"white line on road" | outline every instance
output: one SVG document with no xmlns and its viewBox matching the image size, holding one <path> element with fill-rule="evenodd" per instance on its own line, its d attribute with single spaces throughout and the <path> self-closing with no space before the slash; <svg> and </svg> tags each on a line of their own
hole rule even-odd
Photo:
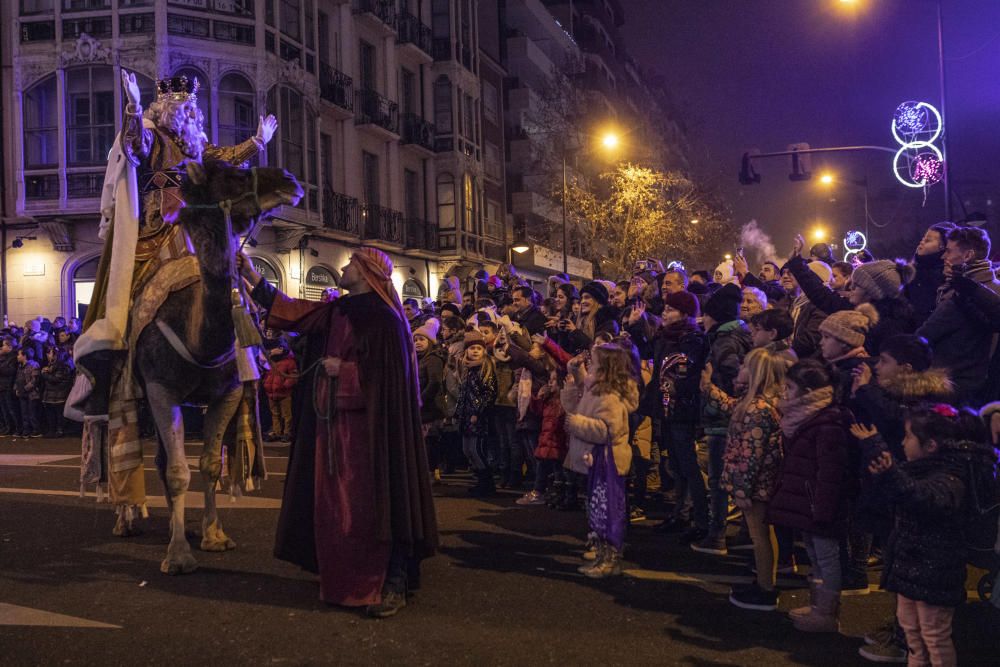
<svg viewBox="0 0 1000 667">
<path fill-rule="evenodd" d="M 4 603 L 0 603 L 0 626 L 37 626 L 90 628 L 121 629 L 121 626 L 109 624 L 72 616 Z"/>
<path fill-rule="evenodd" d="M 245 495 L 231 502 L 225 502 L 227 495 L 218 494 L 218 503 L 220 508 L 228 507 L 234 509 L 280 509 L 282 499 Z M 79 491 L 14 488 L 0 488 L 0 493 L 5 493 L 17 495 L 37 495 L 73 497 L 80 497 Z M 187 494 L 186 507 L 191 508 L 204 508 L 203 494 L 197 491 L 193 491 Z M 166 501 L 164 496 L 147 496 L 147 506 L 151 508 L 166 508 Z M 86 493 L 87 498 L 95 497 L 94 493 Z"/>
</svg>

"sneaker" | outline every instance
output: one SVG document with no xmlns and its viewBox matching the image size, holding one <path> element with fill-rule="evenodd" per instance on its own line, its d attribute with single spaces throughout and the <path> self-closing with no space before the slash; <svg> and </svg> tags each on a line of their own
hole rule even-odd
<svg viewBox="0 0 1000 667">
<path fill-rule="evenodd" d="M 870 594 L 870 586 L 866 576 L 852 576 L 848 575 L 843 578 L 841 588 L 841 596 L 861 596 Z"/>
<path fill-rule="evenodd" d="M 35 432 L 30 434 L 29 438 L 42 438 L 43 434 L 39 432 Z"/>
<path fill-rule="evenodd" d="M 369 605 L 366 609 L 367 615 L 372 618 L 387 618 L 396 615 L 398 611 L 406 606 L 406 598 L 405 594 L 393 591 L 389 591 L 382 594 L 382 601 L 378 604 Z"/>
<path fill-rule="evenodd" d="M 870 632 L 865 634 L 863 638 L 866 645 L 873 645 L 886 644 L 895 640 L 896 636 L 896 629 L 895 618 L 887 620 L 887 621 Z"/>
<path fill-rule="evenodd" d="M 515 504 L 521 506 L 540 506 L 545 504 L 545 500 L 541 493 L 534 490 L 532 490 L 522 496 L 522 497 L 515 501 Z"/>
<path fill-rule="evenodd" d="M 621 555 L 619 551 L 609 545 L 605 545 L 603 550 L 604 552 L 593 565 L 583 573 L 586 577 L 597 579 L 605 578 L 613 576 L 620 576 L 622 572 L 621 560 L 620 559 Z"/>
<path fill-rule="evenodd" d="M 893 637 L 892 641 L 880 644 L 873 644 L 860 647 L 858 653 L 867 660 L 880 663 L 907 663 L 908 659 L 908 651 L 906 647 L 898 644 Z"/>
<path fill-rule="evenodd" d="M 756 583 L 743 587 L 734 587 L 730 593 L 729 600 L 733 605 L 745 609 L 761 611 L 772 611 L 777 608 L 778 600 L 778 594 L 776 590 L 767 591 L 763 590 Z"/>
<path fill-rule="evenodd" d="M 725 535 L 715 535 L 709 534 L 703 539 L 690 545 L 692 550 L 697 552 L 723 556 L 728 554 Z"/>
<path fill-rule="evenodd" d="M 646 521 L 647 518 L 644 510 L 638 507 L 633 507 L 630 513 L 629 519 L 630 523 L 637 523 Z"/>
</svg>

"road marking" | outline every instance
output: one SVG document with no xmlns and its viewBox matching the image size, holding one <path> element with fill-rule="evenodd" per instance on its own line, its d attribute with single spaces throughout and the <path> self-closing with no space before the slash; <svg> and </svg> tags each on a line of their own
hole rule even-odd
<svg viewBox="0 0 1000 667">
<path fill-rule="evenodd" d="M 0 466 L 33 466 L 72 459 L 75 455 L 53 455 L 31 454 L 2 454 L 0 457 Z"/>
<path fill-rule="evenodd" d="M 35 626 L 122 629 L 121 626 L 109 624 L 72 616 L 4 603 L 0 603 L 0 625 L 15 626 Z"/>
<path fill-rule="evenodd" d="M 230 502 L 226 502 L 228 495 L 220 493 L 217 496 L 217 503 L 220 508 L 245 509 L 280 509 L 282 499 L 245 495 Z M 73 497 L 80 497 L 80 491 L 13 488 L 0 488 L 0 493 L 5 493 L 19 495 L 37 495 Z M 189 508 L 204 508 L 204 497 L 202 492 L 198 491 L 188 492 L 185 506 Z M 166 508 L 166 500 L 164 496 L 147 496 L 147 506 L 151 508 Z M 95 493 L 87 493 L 86 497 L 91 498 L 95 497 Z"/>
</svg>

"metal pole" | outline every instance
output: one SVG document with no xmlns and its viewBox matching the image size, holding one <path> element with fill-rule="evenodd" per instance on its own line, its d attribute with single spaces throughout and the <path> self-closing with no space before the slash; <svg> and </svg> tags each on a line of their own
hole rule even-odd
<svg viewBox="0 0 1000 667">
<path fill-rule="evenodd" d="M 564 148 L 562 159 L 562 222 L 563 242 L 562 246 L 563 264 L 563 271 L 568 277 L 568 237 L 567 214 L 567 167 L 566 152 Z"/>
<path fill-rule="evenodd" d="M 947 220 L 952 220 L 952 205 L 950 193 L 950 163 L 947 156 L 947 142 L 946 83 L 943 34 L 942 3 L 938 0 L 937 7 L 938 50 L 939 70 L 940 109 L 944 131 L 941 138 L 942 154 L 944 158 L 942 183 L 944 187 L 945 207 L 945 213 Z"/>
</svg>

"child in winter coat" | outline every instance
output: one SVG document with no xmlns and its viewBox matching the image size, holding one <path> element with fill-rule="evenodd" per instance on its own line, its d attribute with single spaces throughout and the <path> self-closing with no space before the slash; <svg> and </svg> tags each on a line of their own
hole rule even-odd
<svg viewBox="0 0 1000 667">
<path fill-rule="evenodd" d="M 965 601 L 966 556 L 966 529 L 972 516 L 973 489 L 993 488 L 997 454 L 985 443 L 987 437 L 981 420 L 971 410 L 960 411 L 945 403 L 914 409 L 907 416 L 903 445 L 907 462 L 899 465 L 887 451 L 871 462 L 869 469 L 896 510 L 895 525 L 886 550 L 881 587 L 897 594 L 897 616 L 905 633 L 910 665 L 957 665 L 957 657 L 951 638 L 951 627 L 954 609 Z"/>
<path fill-rule="evenodd" d="M 817 361 L 807 360 L 794 365 L 787 373 L 785 399 L 778 404 L 784 441 L 784 456 L 775 491 L 768 509 L 769 518 L 772 523 L 800 530 L 812 565 L 810 605 L 792 610 L 790 616 L 796 629 L 812 632 L 836 632 L 840 626 L 838 622 L 841 590 L 840 539 L 845 535 L 849 508 L 848 498 L 850 482 L 854 474 L 849 465 L 849 449 L 852 445 L 846 425 L 853 421 L 849 411 L 834 402 L 834 391 L 829 371 Z"/>
<path fill-rule="evenodd" d="M 490 413 L 497 396 L 497 379 L 493 360 L 487 353 L 484 337 L 478 331 L 467 331 L 464 337 L 465 350 L 460 373 L 461 381 L 455 416 L 462 438 L 463 452 L 468 459 L 478 482 L 470 490 L 470 495 L 481 497 L 493 495 L 495 491 L 495 484 L 487 450 L 487 438 Z"/>
<path fill-rule="evenodd" d="M 614 342 L 593 347 L 590 369 L 585 369 L 579 359 L 573 360 L 561 398 L 566 414 L 566 430 L 569 436 L 569 450 L 564 465 L 579 473 L 588 473 L 588 509 L 590 529 L 597 537 L 596 559 L 580 568 L 581 572 L 592 579 L 621 574 L 620 558 L 627 522 L 625 491 L 632 453 L 629 437 L 629 416 L 638 406 L 639 358 L 630 342 Z"/>
<path fill-rule="evenodd" d="M 17 435 L 21 433 L 21 420 L 18 400 L 14 393 L 14 386 L 18 371 L 18 342 L 13 336 L 4 336 L 0 345 L 0 417 L 2 417 L 2 429 L 0 435 Z"/>
<path fill-rule="evenodd" d="M 47 365 L 41 369 L 41 377 L 43 381 L 43 387 L 41 400 L 45 415 L 45 420 L 47 432 L 45 437 L 63 437 L 65 421 L 63 412 L 66 400 L 72 388 L 75 377 L 75 367 L 72 360 L 66 351 L 54 345 L 50 345 L 46 349 Z"/>
<path fill-rule="evenodd" d="M 298 381 L 298 370 L 294 355 L 286 346 L 278 346 L 269 351 L 270 369 L 264 377 L 264 387 L 268 400 L 272 417 L 272 430 L 267 435 L 267 439 L 272 441 L 279 440 L 287 442 L 291 442 L 292 410 L 292 392 Z"/>
<path fill-rule="evenodd" d="M 740 399 L 732 398 L 710 383 L 710 367 L 706 368 L 704 379 L 705 401 L 722 403 L 724 410 L 731 414 L 721 485 L 732 496 L 737 507 L 742 510 L 753 545 L 758 580 L 748 586 L 733 587 L 729 599 L 734 605 L 747 609 L 770 611 L 776 608 L 778 597 L 775 589 L 777 544 L 773 530 L 766 522 L 767 507 L 774 491 L 782 458 L 782 436 L 777 406 L 784 388 L 784 380 L 787 367 L 785 358 L 779 353 L 758 348 L 751 351 L 745 359 L 735 384 L 745 391 Z"/>
<path fill-rule="evenodd" d="M 436 340 L 440 325 L 437 319 L 429 318 L 413 332 L 414 347 L 418 357 L 418 375 L 421 398 L 421 419 L 430 470 L 433 475 L 433 483 L 440 483 L 441 477 L 440 424 L 444 416 L 444 372 L 446 352 L 438 346 Z"/>
<path fill-rule="evenodd" d="M 38 362 L 34 358 L 34 348 L 21 348 L 18 353 L 18 369 L 14 387 L 14 392 L 20 403 L 22 426 L 21 436 L 35 438 L 42 437 L 39 426 L 39 412 L 41 395 L 40 378 L 40 368 Z"/>
</svg>

